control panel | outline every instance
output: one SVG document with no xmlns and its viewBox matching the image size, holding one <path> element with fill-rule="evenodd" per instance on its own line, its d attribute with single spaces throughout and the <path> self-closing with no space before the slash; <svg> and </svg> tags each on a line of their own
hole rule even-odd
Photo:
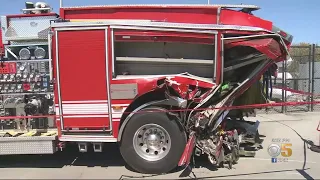
<svg viewBox="0 0 320 180">
<path fill-rule="evenodd" d="M 49 116 L 55 114 L 54 109 L 53 79 L 52 76 L 52 60 L 49 47 L 50 47 L 50 39 L 36 43 L 14 43 L 4 46 L 4 55 L 0 60 L 0 116 L 2 117 L 0 120 L 0 130 L 19 130 L 42 129 L 52 128 L 55 127 L 54 118 Z"/>
</svg>

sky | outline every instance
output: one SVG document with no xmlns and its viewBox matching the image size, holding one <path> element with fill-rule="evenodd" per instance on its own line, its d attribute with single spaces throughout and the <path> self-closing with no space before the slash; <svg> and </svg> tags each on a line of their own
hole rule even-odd
<svg viewBox="0 0 320 180">
<path fill-rule="evenodd" d="M 254 14 L 259 17 L 273 22 L 274 24 L 295 37 L 292 43 L 296 44 L 302 42 L 320 44 L 320 18 L 317 17 L 320 4 L 320 0 L 244 0 L 210 0 L 210 4 L 250 4 L 258 6 L 262 8 L 258 11 L 254 11 Z M 208 0 L 63 0 L 63 6 L 88 5 L 96 5 L 119 4 L 207 4 Z M 25 1 L 38 2 L 34 0 L 1 0 L 0 9 L 0 15 L 17 14 L 21 13 L 20 9 L 24 8 L 25 4 Z M 59 12 L 59 0 L 38 0 L 47 3 L 52 7 L 54 12 Z"/>
</svg>

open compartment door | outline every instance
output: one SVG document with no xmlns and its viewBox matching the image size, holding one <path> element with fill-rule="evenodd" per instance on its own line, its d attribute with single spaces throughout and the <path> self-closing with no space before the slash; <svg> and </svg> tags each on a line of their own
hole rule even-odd
<svg viewBox="0 0 320 180">
<path fill-rule="evenodd" d="M 212 82 L 215 73 L 216 49 L 215 31 L 203 31 L 163 28 L 164 29 L 154 28 L 126 29 L 126 27 L 116 26 L 118 27 L 112 27 L 113 41 L 112 47 L 113 51 L 113 78 L 118 79 L 125 77 L 133 77 L 152 75 L 163 75 L 187 73 L 207 79 Z"/>
</svg>

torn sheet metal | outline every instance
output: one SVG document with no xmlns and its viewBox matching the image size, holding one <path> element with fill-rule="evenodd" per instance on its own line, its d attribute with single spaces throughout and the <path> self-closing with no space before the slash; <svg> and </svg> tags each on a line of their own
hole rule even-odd
<svg viewBox="0 0 320 180">
<path fill-rule="evenodd" d="M 276 60 L 280 57 L 283 56 L 283 52 L 281 48 L 281 45 L 275 39 L 271 38 L 265 38 L 263 39 L 245 39 L 229 40 L 225 40 L 225 45 L 224 45 L 226 49 L 238 46 L 248 46 L 256 49 L 260 52 L 266 55 L 267 55 L 267 57 L 271 59 Z"/>
</svg>

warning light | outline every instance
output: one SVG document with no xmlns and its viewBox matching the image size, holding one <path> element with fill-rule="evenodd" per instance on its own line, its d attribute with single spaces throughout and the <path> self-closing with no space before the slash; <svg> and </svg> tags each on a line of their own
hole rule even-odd
<svg viewBox="0 0 320 180">
<path fill-rule="evenodd" d="M 123 107 L 121 106 L 112 106 L 112 109 L 118 111 L 123 109 Z"/>
</svg>

